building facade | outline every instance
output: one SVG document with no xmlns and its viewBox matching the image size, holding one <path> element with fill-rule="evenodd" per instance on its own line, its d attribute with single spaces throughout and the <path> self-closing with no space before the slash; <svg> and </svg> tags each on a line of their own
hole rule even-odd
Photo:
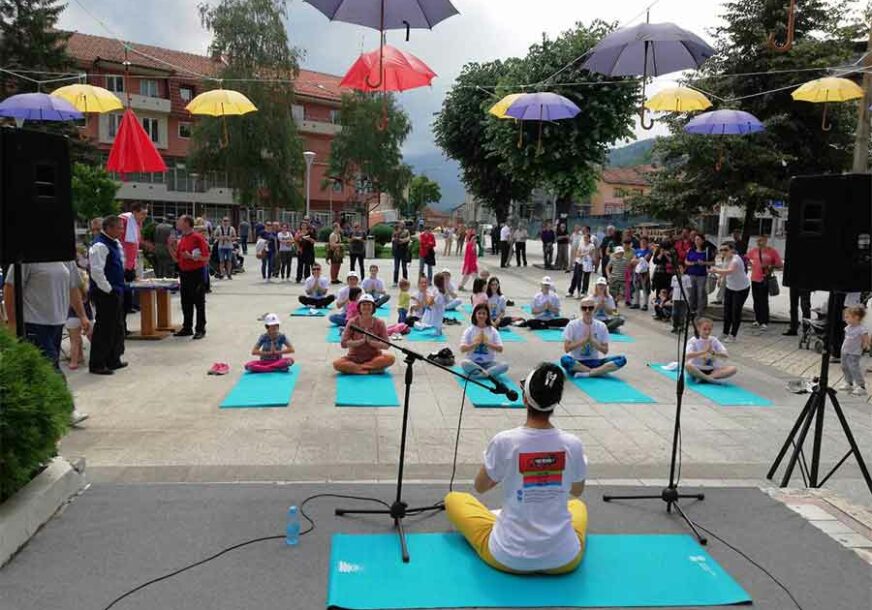
<svg viewBox="0 0 872 610">
<path fill-rule="evenodd" d="M 604 168 L 597 183 L 597 191 L 591 196 L 589 210 L 584 210 L 588 215 L 599 216 L 629 213 L 628 201 L 635 196 L 646 194 L 650 191 L 650 183 L 646 175 L 654 167 L 647 165 L 618 168 Z"/>
<path fill-rule="evenodd" d="M 135 201 L 147 202 L 155 215 L 187 213 L 212 219 L 228 215 L 237 223 L 241 216 L 249 216 L 248 211 L 239 205 L 225 175 L 215 172 L 200 176 L 186 166 L 192 130 L 197 118 L 186 111 L 185 106 L 197 95 L 212 87 L 192 74 L 213 75 L 219 73 L 221 62 L 210 57 L 146 45 L 134 45 L 139 53 L 129 52 L 115 39 L 73 32 L 68 41 L 67 51 L 82 72 L 87 74 L 87 82 L 113 91 L 125 105 L 133 109 L 169 168 L 166 173 L 139 174 L 127 175 L 117 196 L 125 205 Z M 311 213 L 325 223 L 342 215 L 354 216 L 354 188 L 340 183 L 321 185 L 327 176 L 331 141 L 340 129 L 338 118 L 342 92 L 339 87 L 341 77 L 301 69 L 294 86 L 292 113 L 306 150 L 316 153 L 311 175 Z M 88 116 L 82 132 L 107 158 L 123 114 L 119 112 Z M 278 219 L 296 223 L 304 214 L 280 209 L 255 209 L 250 213 L 251 220 Z"/>
</svg>

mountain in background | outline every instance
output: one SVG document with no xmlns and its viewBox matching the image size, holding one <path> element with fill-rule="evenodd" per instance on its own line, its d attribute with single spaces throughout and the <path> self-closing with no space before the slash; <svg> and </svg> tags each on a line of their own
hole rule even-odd
<svg viewBox="0 0 872 610">
<path fill-rule="evenodd" d="M 458 162 L 445 158 L 439 149 L 416 154 L 404 154 L 404 161 L 410 165 L 416 174 L 425 175 L 430 179 L 438 183 L 440 187 L 442 197 L 440 201 L 429 206 L 435 210 L 442 211 L 447 211 L 463 203 L 465 196 L 465 189 L 459 177 L 460 170 Z"/>
<path fill-rule="evenodd" d="M 608 155 L 608 166 L 613 167 L 626 167 L 646 164 L 650 164 L 652 159 L 652 151 L 655 141 L 654 137 L 649 139 L 639 140 L 622 147 L 611 149 Z"/>
</svg>

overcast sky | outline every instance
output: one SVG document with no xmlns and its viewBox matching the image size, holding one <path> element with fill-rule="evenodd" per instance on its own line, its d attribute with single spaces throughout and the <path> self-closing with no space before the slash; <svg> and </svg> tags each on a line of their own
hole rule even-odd
<svg viewBox="0 0 872 610">
<path fill-rule="evenodd" d="M 434 113 L 439 111 L 443 97 L 464 64 L 521 55 L 546 32 L 552 38 L 578 21 L 588 22 L 595 18 L 624 22 L 644 20 L 644 9 L 652 0 L 612 0 L 608 2 L 576 0 L 453 0 L 460 13 L 436 26 L 432 31 L 415 30 L 407 44 L 400 32 L 389 32 L 387 41 L 422 58 L 438 75 L 432 87 L 400 93 L 398 98 L 412 118 L 413 130 L 403 152 L 417 170 L 439 181 L 443 188 L 443 204 L 456 204 L 462 202 L 463 190 L 456 177 L 456 166 L 441 160 L 430 129 Z M 62 28 L 97 35 L 109 35 L 101 25 L 81 8 L 80 3 L 117 35 L 125 40 L 205 54 L 210 38 L 200 25 L 196 7 L 200 0 L 71 0 L 59 21 Z M 302 67 L 342 75 L 362 51 L 378 48 L 378 34 L 372 30 L 344 23 L 330 22 L 318 11 L 301 0 L 289 0 L 288 28 L 290 43 L 303 51 Z M 660 0 L 652 9 L 651 22 L 672 21 L 711 42 L 707 30 L 716 25 L 721 8 L 718 0 Z M 668 80 L 660 79 L 650 90 L 669 85 Z M 656 128 L 651 132 L 637 131 L 642 138 L 659 133 Z"/>
</svg>

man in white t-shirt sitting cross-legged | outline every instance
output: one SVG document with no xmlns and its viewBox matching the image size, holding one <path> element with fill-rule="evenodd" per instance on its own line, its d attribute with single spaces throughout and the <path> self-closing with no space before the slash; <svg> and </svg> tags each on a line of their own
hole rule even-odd
<svg viewBox="0 0 872 610">
<path fill-rule="evenodd" d="M 500 513 L 495 515 L 470 493 L 451 492 L 444 498 L 447 517 L 485 563 L 500 571 L 523 574 L 530 573 L 564 574 L 576 570 L 584 554 L 588 509 L 578 497 L 583 493 L 587 465 L 582 443 L 577 437 L 552 426 L 550 417 L 562 396 L 565 375 L 554 363 L 542 363 L 528 375 L 522 386 L 527 418 L 523 426 L 499 433 L 490 442 L 484 454 L 484 464 L 475 479 L 475 490 L 481 494 L 502 483 L 503 501 Z"/>
<path fill-rule="evenodd" d="M 580 306 L 582 317 L 571 321 L 564 329 L 564 354 L 560 361 L 561 366 L 566 370 L 567 374 L 576 377 L 598 376 L 613 372 L 625 366 L 627 362 L 626 356 L 607 356 L 609 349 L 609 332 L 605 323 L 594 318 L 593 314 L 596 307 L 596 300 L 589 296 L 582 299 Z"/>
</svg>

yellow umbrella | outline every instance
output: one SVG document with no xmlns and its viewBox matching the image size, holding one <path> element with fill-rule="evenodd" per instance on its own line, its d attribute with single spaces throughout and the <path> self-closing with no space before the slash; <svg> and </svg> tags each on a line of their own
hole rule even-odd
<svg viewBox="0 0 872 610">
<path fill-rule="evenodd" d="M 793 100 L 824 104 L 821 127 L 825 132 L 832 128 L 826 124 L 827 102 L 842 102 L 862 98 L 864 94 L 862 88 L 849 79 L 834 77 L 825 77 L 804 83 L 791 94 Z"/>
<path fill-rule="evenodd" d="M 507 116 L 506 113 L 507 109 L 523 94 L 517 93 L 519 94 L 508 94 L 490 108 L 488 112 L 500 119 L 509 119 L 514 117 Z"/>
<path fill-rule="evenodd" d="M 185 108 L 192 114 L 216 116 L 241 115 L 258 110 L 245 95 L 233 90 L 216 89 L 208 91 L 196 96 Z"/>
<path fill-rule="evenodd" d="M 686 87 L 672 87 L 663 90 L 650 97 L 643 105 L 651 111 L 678 112 L 687 112 L 701 110 L 705 110 L 713 105 L 704 95 L 697 91 Z"/>
<path fill-rule="evenodd" d="M 86 84 L 73 84 L 61 87 L 51 93 L 52 96 L 62 98 L 69 102 L 80 112 L 91 113 L 105 113 L 123 109 L 123 105 L 120 99 L 114 94 L 106 89 L 97 86 Z"/>
</svg>

